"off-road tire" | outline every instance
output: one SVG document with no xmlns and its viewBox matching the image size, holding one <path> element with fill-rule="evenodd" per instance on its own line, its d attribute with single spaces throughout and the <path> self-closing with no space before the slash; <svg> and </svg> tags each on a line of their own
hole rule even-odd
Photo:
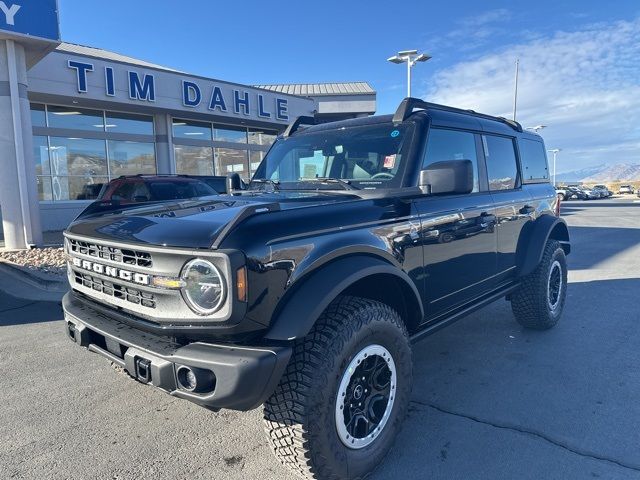
<svg viewBox="0 0 640 480">
<path fill-rule="evenodd" d="M 380 464 L 390 449 L 405 417 L 409 402 L 412 382 L 412 368 L 411 351 L 407 331 L 398 313 L 388 306 L 379 302 L 358 297 L 342 296 L 332 303 L 318 320 L 309 334 L 295 343 L 289 364 L 276 390 L 264 405 L 264 426 L 275 455 L 281 462 L 304 478 L 323 479 L 363 479 Z M 393 406 L 386 425 L 372 443 L 358 450 L 347 448 L 340 439 L 336 424 L 336 400 L 342 376 L 352 360 L 361 350 L 370 345 L 381 345 L 389 351 L 395 364 L 397 381 Z"/>
<path fill-rule="evenodd" d="M 517 322 L 526 328 L 544 330 L 554 327 L 560 319 L 566 298 L 567 286 L 567 265 L 565 253 L 558 241 L 550 239 L 546 244 L 540 263 L 534 271 L 522 279 L 521 284 L 517 291 L 512 294 L 511 299 L 512 310 Z M 559 265 L 561 286 L 555 308 L 551 308 L 550 291 L 550 275 Z"/>
</svg>

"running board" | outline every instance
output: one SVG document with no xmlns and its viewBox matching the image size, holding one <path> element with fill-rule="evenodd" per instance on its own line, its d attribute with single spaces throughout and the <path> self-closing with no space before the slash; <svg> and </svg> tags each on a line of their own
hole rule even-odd
<svg viewBox="0 0 640 480">
<path fill-rule="evenodd" d="M 418 332 L 410 337 L 411 342 L 414 343 L 419 341 L 445 327 L 457 321 L 475 311 L 509 294 L 518 288 L 521 284 L 517 283 L 502 288 L 475 302 L 471 305 L 464 307 L 452 314 L 438 320 L 433 321 Z"/>
</svg>

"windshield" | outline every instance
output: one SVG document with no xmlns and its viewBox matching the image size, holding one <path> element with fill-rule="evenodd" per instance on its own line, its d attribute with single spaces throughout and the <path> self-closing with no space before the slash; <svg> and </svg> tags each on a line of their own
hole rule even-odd
<svg viewBox="0 0 640 480">
<path fill-rule="evenodd" d="M 389 124 L 382 124 L 323 131 L 278 139 L 260 165 L 251 183 L 250 188 L 262 188 L 268 183 L 283 189 L 329 189 L 334 190 L 360 188 L 389 188 L 399 186 L 409 145 L 413 134 L 413 124 L 396 126 Z"/>
</svg>

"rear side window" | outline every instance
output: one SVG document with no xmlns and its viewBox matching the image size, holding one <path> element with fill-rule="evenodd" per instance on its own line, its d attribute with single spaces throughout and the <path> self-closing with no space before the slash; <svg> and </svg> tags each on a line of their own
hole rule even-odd
<svg viewBox="0 0 640 480">
<path fill-rule="evenodd" d="M 526 139 L 520 139 L 519 141 L 523 181 L 526 183 L 547 182 L 549 178 L 549 174 L 547 160 L 543 143 L 538 141 Z"/>
<path fill-rule="evenodd" d="M 442 161 L 461 160 L 469 160 L 473 163 L 474 177 L 474 183 L 473 192 L 479 192 L 479 178 L 478 171 L 477 152 L 474 134 L 469 132 L 432 128 L 429 132 L 426 152 L 422 167 L 424 169 L 434 163 Z"/>
<path fill-rule="evenodd" d="M 482 136 L 486 160 L 489 183 L 489 190 L 496 191 L 514 189 L 518 184 L 518 171 L 513 140 L 512 138 L 489 135 Z"/>
</svg>

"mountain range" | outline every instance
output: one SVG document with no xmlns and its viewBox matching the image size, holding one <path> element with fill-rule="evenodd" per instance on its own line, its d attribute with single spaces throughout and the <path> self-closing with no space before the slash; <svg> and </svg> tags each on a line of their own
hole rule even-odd
<svg viewBox="0 0 640 480">
<path fill-rule="evenodd" d="M 577 170 L 559 173 L 555 176 L 558 183 L 563 182 L 576 182 L 591 183 L 598 182 L 629 181 L 640 181 L 640 164 L 634 164 L 623 163 L 619 164 L 604 164 Z"/>
</svg>

